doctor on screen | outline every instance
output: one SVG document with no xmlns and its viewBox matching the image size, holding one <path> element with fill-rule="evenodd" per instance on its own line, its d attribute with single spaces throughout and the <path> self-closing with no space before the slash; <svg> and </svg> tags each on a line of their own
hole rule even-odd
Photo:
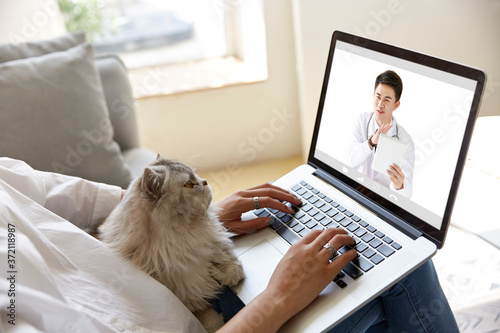
<svg viewBox="0 0 500 333">
<path fill-rule="evenodd" d="M 415 155 L 415 147 L 412 139 L 402 126 L 397 123 L 393 113 L 400 106 L 400 99 L 403 87 L 402 81 L 398 74 L 389 70 L 382 73 L 376 78 L 373 99 L 373 112 L 368 112 L 360 114 L 355 123 L 352 137 L 348 152 L 348 164 L 352 167 L 363 173 L 377 182 L 410 199 L 412 192 L 412 183 Z M 371 167 L 381 133 L 387 135 L 409 144 L 405 159 L 403 164 L 402 169 L 394 164 L 390 168 L 385 174 L 375 171 Z"/>
</svg>

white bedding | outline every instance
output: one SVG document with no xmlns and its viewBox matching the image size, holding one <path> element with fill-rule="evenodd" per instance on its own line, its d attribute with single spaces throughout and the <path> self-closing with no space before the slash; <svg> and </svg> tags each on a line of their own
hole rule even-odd
<svg viewBox="0 0 500 333">
<path fill-rule="evenodd" d="M 0 332 L 7 332 L 132 332 L 204 332 L 203 328 L 196 319 L 170 291 L 143 272 L 136 269 L 113 253 L 104 245 L 81 230 L 65 218 L 71 219 L 75 224 L 82 226 L 102 219 L 118 202 L 121 192 L 119 187 L 105 185 L 65 176 L 36 171 L 22 162 L 0 157 L 0 273 L 7 278 L 0 279 Z"/>
</svg>

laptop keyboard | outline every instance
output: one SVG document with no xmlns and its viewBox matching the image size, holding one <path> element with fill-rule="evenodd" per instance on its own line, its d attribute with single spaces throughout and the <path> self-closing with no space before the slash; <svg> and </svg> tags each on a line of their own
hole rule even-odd
<svg viewBox="0 0 500 333">
<path fill-rule="evenodd" d="M 297 208 L 294 215 L 287 214 L 277 210 L 265 208 L 254 211 L 255 215 L 272 217 L 270 227 L 288 243 L 293 244 L 313 230 L 328 228 L 344 228 L 355 241 L 355 245 L 343 247 L 337 251 L 337 256 L 353 248 L 358 252 L 358 256 L 352 262 L 348 263 L 334 281 L 339 287 L 343 288 L 347 285 L 342 279 L 346 274 L 355 280 L 377 266 L 403 247 L 381 231 L 369 224 L 334 200 L 324 194 L 305 181 L 302 181 L 291 188 L 292 192 L 302 199 L 303 205 Z"/>
</svg>

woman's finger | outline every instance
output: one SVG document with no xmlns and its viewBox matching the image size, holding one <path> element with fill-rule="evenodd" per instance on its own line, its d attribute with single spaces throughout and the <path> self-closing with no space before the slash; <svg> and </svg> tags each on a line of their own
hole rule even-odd
<svg viewBox="0 0 500 333">
<path fill-rule="evenodd" d="M 322 252 L 326 259 L 330 259 L 334 257 L 337 253 L 338 250 L 347 245 L 354 245 L 354 239 L 350 236 L 347 234 L 336 234 L 331 240 L 326 243 L 320 251 L 321 252 Z"/>
<path fill-rule="evenodd" d="M 338 256 L 328 265 L 326 269 L 328 270 L 330 275 L 334 276 L 343 268 L 350 262 L 356 258 L 357 254 L 356 250 L 352 249 L 346 252 L 345 252 L 339 256 Z"/>
<path fill-rule="evenodd" d="M 242 220 L 236 221 L 226 222 L 225 225 L 229 230 L 231 232 L 235 233 L 239 235 L 247 233 L 263 228 L 268 227 L 270 222 L 271 218 L 267 217 L 260 217 L 255 219 L 244 221 L 240 221 Z"/>
<path fill-rule="evenodd" d="M 261 196 L 262 197 L 257 197 L 257 199 L 251 198 L 251 204 L 254 205 L 252 209 L 257 207 L 255 207 L 255 201 L 257 201 L 260 208 L 265 208 L 276 209 L 283 212 L 290 214 L 294 214 L 295 212 L 291 207 L 275 199 L 274 198 Z"/>
<path fill-rule="evenodd" d="M 330 241 L 337 235 L 343 234 L 344 235 L 348 235 L 346 230 L 339 228 L 327 228 L 322 231 L 322 233 L 318 235 L 314 241 L 314 245 L 318 251 L 320 250 Z"/>
<path fill-rule="evenodd" d="M 272 187 L 267 187 L 257 188 L 240 191 L 240 196 L 249 198 L 258 197 L 269 197 L 277 200 L 290 202 L 296 205 L 302 204 L 302 201 L 289 192 L 281 188 L 278 188 L 274 186 Z"/>
</svg>

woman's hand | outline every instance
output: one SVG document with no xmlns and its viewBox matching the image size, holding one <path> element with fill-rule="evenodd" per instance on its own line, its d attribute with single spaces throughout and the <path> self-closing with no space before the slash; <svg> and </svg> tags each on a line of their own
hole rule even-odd
<svg viewBox="0 0 500 333">
<path fill-rule="evenodd" d="M 254 201 L 254 197 L 258 197 L 260 209 L 265 207 L 279 210 L 286 213 L 293 214 L 294 210 L 280 201 L 289 202 L 294 205 L 299 205 L 303 202 L 291 194 L 287 191 L 279 187 L 266 183 L 249 189 L 236 192 L 218 203 L 220 221 L 232 232 L 239 234 L 250 232 L 268 226 L 270 221 L 270 217 L 260 217 L 246 221 L 241 221 L 241 215 L 246 212 L 255 209 Z"/>
<path fill-rule="evenodd" d="M 346 245 L 354 245 L 354 240 L 345 230 L 337 228 L 328 228 L 322 231 L 314 231 L 304 237 L 303 239 L 292 246 L 280 262 L 275 270 L 267 287 L 265 293 L 270 293 L 276 301 L 286 305 L 288 314 L 294 315 L 305 307 L 316 298 L 317 295 L 328 285 L 347 263 L 354 259 L 357 254 L 355 250 L 352 249 L 337 257 L 330 264 L 329 260 L 332 255 L 331 251 L 323 247 L 328 243 L 338 250 Z"/>
<path fill-rule="evenodd" d="M 314 230 L 292 246 L 278 264 L 266 289 L 245 307 L 222 328 L 219 332 L 233 332 L 239 327 L 242 331 L 263 333 L 268 332 L 274 332 L 290 318 L 311 303 L 318 295 L 334 278 L 346 264 L 355 258 L 357 252 L 352 249 L 335 258 L 331 263 L 330 260 L 332 253 L 324 247 L 328 243 L 337 250 L 346 245 L 353 245 L 354 241 L 344 229 L 333 228 L 322 230 Z"/>
</svg>

